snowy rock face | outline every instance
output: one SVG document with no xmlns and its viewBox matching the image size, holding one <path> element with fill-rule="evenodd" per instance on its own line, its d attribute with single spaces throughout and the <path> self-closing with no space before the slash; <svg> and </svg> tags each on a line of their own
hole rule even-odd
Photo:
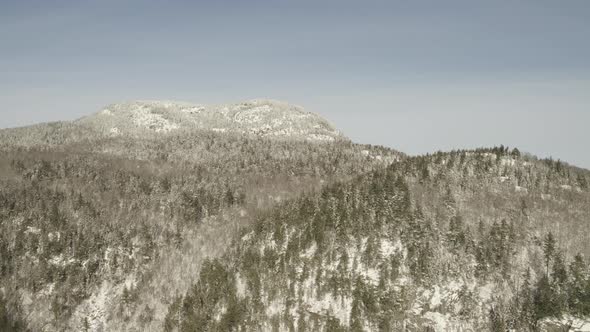
<svg viewBox="0 0 590 332">
<path fill-rule="evenodd" d="M 333 141 L 344 138 L 337 130 L 324 119 L 314 113 L 306 112 L 300 107 L 281 102 L 269 100 L 253 100 L 247 102 L 232 104 L 206 106 L 186 103 L 157 101 L 138 101 L 109 105 L 99 112 L 77 121 L 90 125 L 108 134 L 133 135 L 140 135 L 151 132 L 160 133 L 170 133 L 180 130 L 211 130 L 217 132 L 224 132 L 255 135 L 263 137 L 297 139 L 315 141 Z"/>
</svg>

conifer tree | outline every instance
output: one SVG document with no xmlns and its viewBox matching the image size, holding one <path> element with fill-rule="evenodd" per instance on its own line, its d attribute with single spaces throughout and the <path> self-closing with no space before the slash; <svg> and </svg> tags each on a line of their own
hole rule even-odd
<svg viewBox="0 0 590 332">
<path fill-rule="evenodd" d="M 543 241 L 543 251 L 545 259 L 546 267 L 546 274 L 548 278 L 549 276 L 549 265 L 555 253 L 556 247 L 556 242 L 552 232 L 549 232 L 546 236 Z"/>
</svg>

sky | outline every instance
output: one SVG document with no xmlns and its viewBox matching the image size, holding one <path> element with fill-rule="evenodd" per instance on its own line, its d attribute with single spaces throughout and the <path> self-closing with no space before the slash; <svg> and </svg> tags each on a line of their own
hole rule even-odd
<svg viewBox="0 0 590 332">
<path fill-rule="evenodd" d="M 0 129 L 48 121 L 71 120 L 98 111 L 102 106 L 115 102 L 142 99 L 179 100 L 205 104 L 235 102 L 258 98 L 270 98 L 291 102 L 323 116 L 356 142 L 383 145 L 411 154 L 503 144 L 544 157 L 551 157 L 590 169 L 590 0 L 401 1 L 287 0 L 263 1 L 139 1 L 135 0 L 67 1 L 0 0 Z"/>
</svg>

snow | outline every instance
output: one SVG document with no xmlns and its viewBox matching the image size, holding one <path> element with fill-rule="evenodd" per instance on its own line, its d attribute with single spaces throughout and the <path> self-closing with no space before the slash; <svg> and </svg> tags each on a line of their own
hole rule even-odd
<svg viewBox="0 0 590 332">
<path fill-rule="evenodd" d="M 590 321 L 587 319 L 579 318 L 574 316 L 568 315 L 564 315 L 561 319 L 555 318 L 549 318 L 542 321 L 541 325 L 550 325 L 559 327 L 563 328 L 564 327 L 571 327 L 567 330 L 571 331 L 584 332 L 590 332 Z"/>
<path fill-rule="evenodd" d="M 492 286 L 494 285 L 489 283 L 479 288 L 478 287 L 479 293 L 479 297 L 481 301 L 482 302 L 486 302 L 490 300 L 492 296 L 494 286 Z"/>
<path fill-rule="evenodd" d="M 509 158 L 502 158 L 501 161 L 501 165 L 504 166 L 515 166 L 516 160 Z"/>
<path fill-rule="evenodd" d="M 380 279 L 379 274 L 379 270 L 378 270 L 374 268 L 369 268 L 365 270 L 358 271 L 358 274 L 361 275 L 367 279 L 367 281 L 368 281 L 374 285 L 378 285 Z"/>
<path fill-rule="evenodd" d="M 269 133 L 272 129 L 272 127 L 270 125 L 266 124 L 260 127 L 249 128 L 248 131 L 250 134 L 254 134 L 263 136 Z M 278 134 L 281 135 L 285 135 L 283 134 Z"/>
<path fill-rule="evenodd" d="M 114 250 L 110 247 L 108 247 L 104 252 L 104 258 L 103 258 L 106 262 L 110 262 L 111 256 Z"/>
<path fill-rule="evenodd" d="M 482 156 L 488 158 L 492 160 L 496 160 L 497 159 L 497 155 L 493 153 L 486 152 L 482 154 Z"/>
<path fill-rule="evenodd" d="M 402 286 L 410 284 L 411 280 L 405 275 L 403 275 L 397 279 L 396 282 L 397 285 Z"/>
<path fill-rule="evenodd" d="M 76 259 L 72 258 L 66 259 L 65 258 L 63 254 L 58 255 L 54 256 L 49 260 L 49 264 L 53 265 L 58 266 L 64 267 L 72 264 L 76 262 Z"/>
<path fill-rule="evenodd" d="M 148 109 L 142 108 L 134 109 L 132 112 L 133 121 L 137 126 L 153 130 L 157 132 L 169 132 L 179 128 L 179 125 L 171 122 L 163 117 L 162 115 L 157 113 L 153 113 Z"/>
<path fill-rule="evenodd" d="M 99 331 L 103 330 L 106 323 L 106 314 L 109 307 L 109 300 L 112 301 L 112 297 L 110 293 L 112 290 L 112 286 L 105 281 L 102 284 L 98 292 L 94 293 L 91 297 L 76 308 L 76 311 L 73 316 L 77 318 L 70 321 L 75 322 L 82 322 L 84 318 L 87 318 L 90 327 L 90 331 Z"/>
<path fill-rule="evenodd" d="M 254 235 L 254 232 L 250 232 L 246 234 L 242 237 L 241 241 L 246 242 L 250 240 Z"/>
<path fill-rule="evenodd" d="M 236 276 L 236 283 L 237 295 L 242 298 L 244 298 L 246 295 L 247 284 L 246 283 L 242 278 L 240 274 L 238 273 Z"/>
<path fill-rule="evenodd" d="M 55 241 L 59 241 L 61 237 L 61 233 L 59 232 L 51 232 L 49 233 L 48 234 L 48 238 L 50 242 Z"/>
<path fill-rule="evenodd" d="M 278 127 L 284 124 L 284 119 L 282 118 L 276 118 L 274 119 L 273 119 L 271 123 L 272 123 L 273 127 Z"/>
<path fill-rule="evenodd" d="M 337 299 L 328 294 L 327 294 L 318 300 L 316 297 L 306 299 L 304 306 L 306 306 L 308 311 L 313 313 L 320 314 L 325 314 L 327 311 L 341 322 L 346 324 L 349 320 L 349 317 L 352 305 L 352 299 L 348 298 L 341 299 Z"/>
<path fill-rule="evenodd" d="M 13 218 L 11 221 L 13 225 L 18 226 L 19 226 L 25 221 L 24 217 L 20 216 L 16 216 L 18 217 Z"/>
<path fill-rule="evenodd" d="M 47 285 L 40 291 L 38 295 L 48 296 L 52 294 L 55 288 L 55 283 L 53 282 Z"/>
<path fill-rule="evenodd" d="M 284 300 L 275 299 L 270 303 L 266 307 L 266 315 L 270 317 L 276 315 L 280 315 L 283 310 L 285 305 Z"/>
<path fill-rule="evenodd" d="M 249 124 L 261 122 L 263 116 L 269 113 L 271 109 L 269 105 L 263 105 L 263 106 L 252 108 L 248 110 L 237 112 L 234 116 L 234 120 L 239 123 L 245 123 Z"/>
<path fill-rule="evenodd" d="M 310 134 L 306 137 L 310 140 L 319 141 L 334 141 L 335 139 L 334 137 L 326 135 L 316 134 Z"/>
<path fill-rule="evenodd" d="M 413 307 L 412 305 L 411 312 L 415 315 L 421 315 L 423 310 L 423 309 L 419 302 L 414 302 Z"/>
<path fill-rule="evenodd" d="M 206 109 L 202 106 L 198 105 L 194 106 L 185 108 L 181 108 L 180 111 L 184 113 L 193 114 L 198 114 L 204 111 Z"/>
<path fill-rule="evenodd" d="M 560 188 L 564 190 L 572 190 L 572 186 L 568 185 L 561 185 Z"/>
<path fill-rule="evenodd" d="M 381 239 L 380 244 L 381 248 L 381 253 L 385 256 L 389 256 L 396 253 L 402 253 L 405 258 L 404 248 L 400 240 L 393 242 L 389 240 L 385 239 Z"/>
<path fill-rule="evenodd" d="M 439 331 L 443 332 L 448 330 L 449 320 L 449 316 L 436 312 L 427 312 L 427 313 L 423 315 L 423 317 L 429 320 L 434 324 L 433 328 L 438 332 Z"/>
<path fill-rule="evenodd" d="M 310 247 L 306 249 L 306 250 L 302 255 L 301 253 L 301 257 L 309 259 L 313 257 L 317 249 L 317 246 L 315 242 L 314 242 Z"/>
<path fill-rule="evenodd" d="M 105 280 L 92 294 L 89 298 L 85 300 L 77 307 L 70 320 L 70 324 L 73 324 L 69 330 L 78 331 L 82 330 L 80 325 L 84 318 L 87 318 L 90 326 L 90 331 L 104 331 L 106 325 L 109 318 L 107 314 L 115 304 L 118 298 L 123 292 L 124 287 L 130 288 L 136 285 L 136 281 L 132 276 L 128 276 L 122 283 L 114 284 Z"/>
<path fill-rule="evenodd" d="M 271 133 L 271 135 L 276 136 L 288 136 L 296 134 L 296 132 L 292 127 L 289 127 L 281 129 L 275 131 Z M 269 126 L 266 126 L 261 129 L 257 129 L 262 132 L 266 131 L 268 132 L 269 131 L 273 128 Z"/>
<path fill-rule="evenodd" d="M 314 113 L 306 112 L 300 107 L 281 102 L 269 100 L 254 100 L 238 104 L 212 105 L 207 106 L 187 103 L 164 101 L 136 101 L 110 105 L 95 116 L 86 117 L 80 120 L 88 122 L 103 130 L 109 135 L 114 135 L 134 133 L 137 129 L 145 129 L 165 133 L 181 128 L 200 130 L 210 130 L 221 133 L 230 132 L 273 138 L 286 137 L 319 142 L 333 142 L 342 135 L 322 118 Z M 111 118 L 105 118 L 102 114 L 109 114 Z"/>
<path fill-rule="evenodd" d="M 29 226 L 27 226 L 27 228 L 24 233 L 27 234 L 40 234 L 41 230 L 41 229 L 35 227 Z"/>
<path fill-rule="evenodd" d="M 440 306 L 442 303 L 442 298 L 440 290 L 440 287 L 437 285 L 435 285 L 433 294 L 430 300 L 430 306 L 434 308 Z"/>
</svg>

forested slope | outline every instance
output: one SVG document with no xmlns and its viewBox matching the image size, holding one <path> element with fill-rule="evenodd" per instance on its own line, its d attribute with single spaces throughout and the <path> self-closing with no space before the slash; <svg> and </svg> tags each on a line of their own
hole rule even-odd
<svg viewBox="0 0 590 332">
<path fill-rule="evenodd" d="M 588 253 L 590 247 L 587 230 L 590 218 L 588 185 L 589 173 L 551 160 L 540 160 L 501 148 L 461 151 L 409 158 L 393 164 L 385 170 L 378 170 L 287 202 L 258 219 L 252 230 L 246 230 L 223 258 L 208 261 L 193 288 L 170 307 L 166 322 L 167 331 L 229 330 L 358 331 L 365 330 L 458 331 L 462 329 L 503 331 L 507 329 L 526 330 L 565 328 L 570 318 L 590 315 L 590 287 L 588 263 L 580 253 Z"/>
<path fill-rule="evenodd" d="M 3 137 L 0 164 L 0 278 L 2 282 L 2 302 L 10 303 L 4 311 L 14 321 L 24 321 L 33 331 L 76 330 L 160 330 L 168 305 L 177 293 L 184 293 L 198 273 L 202 259 L 220 255 L 239 229 L 248 225 L 253 214 L 304 191 L 311 191 L 333 181 L 349 178 L 360 172 L 384 166 L 403 156 L 390 149 L 353 144 L 346 140 L 320 143 L 200 130 L 168 133 L 155 133 L 138 138 L 110 137 L 91 131 L 79 137 L 72 133 L 83 133 L 84 129 L 64 122 L 0 131 Z"/>
<path fill-rule="evenodd" d="M 590 172 L 557 161 L 537 158 L 505 147 L 455 151 L 412 157 L 388 148 L 351 143 L 325 120 L 289 104 L 263 100 L 211 107 L 165 102 L 136 102 L 111 105 L 95 115 L 72 122 L 60 122 L 0 131 L 0 330 L 29 331 L 244 331 L 273 330 L 298 331 L 370 331 L 557 330 L 581 325 L 590 314 L 590 283 L 587 257 L 590 253 Z"/>
</svg>

